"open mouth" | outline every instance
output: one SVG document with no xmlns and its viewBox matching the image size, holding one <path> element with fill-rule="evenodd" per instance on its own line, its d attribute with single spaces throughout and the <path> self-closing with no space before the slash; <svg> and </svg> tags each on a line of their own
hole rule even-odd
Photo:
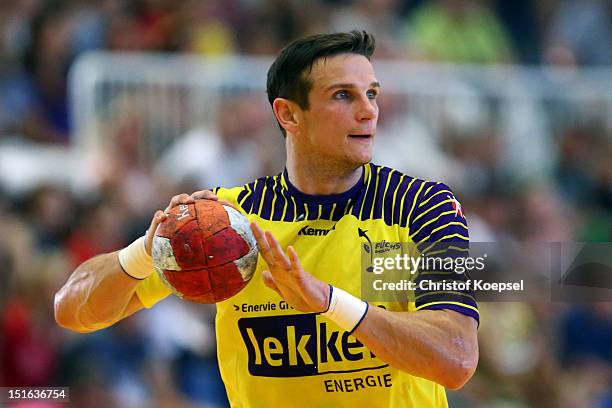
<svg viewBox="0 0 612 408">
<path fill-rule="evenodd" d="M 371 137 L 371 134 L 350 134 L 349 137 L 354 138 L 363 139 L 367 139 Z"/>
</svg>

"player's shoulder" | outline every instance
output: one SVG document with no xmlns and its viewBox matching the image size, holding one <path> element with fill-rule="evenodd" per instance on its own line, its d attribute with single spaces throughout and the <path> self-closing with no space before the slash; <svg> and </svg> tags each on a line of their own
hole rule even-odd
<svg viewBox="0 0 612 408">
<path fill-rule="evenodd" d="M 224 200 L 241 207 L 246 210 L 250 206 L 249 203 L 262 197 L 263 193 L 269 188 L 273 188 L 280 183 L 280 174 L 272 176 L 263 176 L 239 186 L 231 187 L 217 187 L 212 190 L 217 195 L 220 200 Z"/>
<path fill-rule="evenodd" d="M 274 176 L 263 176 L 258 178 L 254 180 L 241 185 L 230 187 L 216 187 L 212 190 L 216 194 L 226 194 L 231 192 L 250 191 L 254 191 L 257 185 L 262 185 L 260 186 L 274 184 L 279 176 L 278 174 Z"/>
<path fill-rule="evenodd" d="M 377 181 L 387 183 L 391 185 L 398 184 L 405 187 L 417 201 L 422 201 L 432 196 L 443 192 L 447 192 L 452 195 L 453 194 L 451 188 L 443 182 L 423 179 L 416 177 L 410 175 L 393 168 L 387 166 L 369 163 L 370 172 Z"/>
<path fill-rule="evenodd" d="M 392 168 L 370 163 L 368 167 L 370 174 L 370 185 L 377 185 L 380 193 L 377 200 L 381 200 L 383 207 L 388 207 L 390 211 L 382 210 L 385 215 L 388 211 L 392 216 L 391 221 L 396 222 L 403 226 L 411 225 L 416 220 L 427 221 L 437 217 L 443 213 L 447 213 L 453 209 L 457 209 L 463 215 L 461 205 L 450 187 L 443 182 L 423 179 L 412 176 Z"/>
</svg>

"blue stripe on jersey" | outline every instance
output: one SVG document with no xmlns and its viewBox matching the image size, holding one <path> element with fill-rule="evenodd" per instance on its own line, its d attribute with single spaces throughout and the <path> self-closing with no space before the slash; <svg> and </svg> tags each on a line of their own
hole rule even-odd
<svg viewBox="0 0 612 408">
<path fill-rule="evenodd" d="M 240 203 L 243 201 L 248 193 L 248 191 L 245 187 L 238 195 L 237 198 L 237 202 Z M 216 188 L 215 191 L 215 193 L 220 189 L 218 188 Z"/>
<path fill-rule="evenodd" d="M 401 216 L 401 210 L 402 208 L 400 204 L 402 200 L 406 195 L 409 190 L 414 183 L 415 179 L 406 175 L 401 181 L 399 186 L 395 194 L 395 199 L 392 203 L 393 211 L 392 223 L 387 225 L 395 225 L 400 224 Z"/>
<path fill-rule="evenodd" d="M 375 182 L 376 172 L 377 167 L 370 164 L 364 182 L 364 184 L 361 190 L 355 200 L 352 206 L 351 214 L 357 218 L 362 219 L 360 214 L 363 214 L 364 207 L 367 202 L 366 195 L 370 194 L 370 190 L 373 190 L 373 186 Z M 365 168 L 363 172 L 366 172 Z"/>
<path fill-rule="evenodd" d="M 248 213 L 252 212 L 252 210 L 254 199 L 254 182 L 244 186 L 244 190 L 248 191 L 247 192 L 246 196 L 244 197 L 242 202 L 239 202 L 244 211 Z"/>
<path fill-rule="evenodd" d="M 452 310 L 467 316 L 474 318 L 478 323 L 480 322 L 479 317 L 479 311 L 468 307 L 456 304 L 446 304 L 440 303 L 442 304 L 430 304 L 426 306 L 416 309 L 419 310 Z"/>
<path fill-rule="evenodd" d="M 264 181 L 263 200 L 263 204 L 260 211 L 260 216 L 265 219 L 271 219 L 273 210 L 272 206 L 273 198 L 275 194 L 274 188 L 275 184 L 275 179 L 272 177 L 266 177 Z"/>
<path fill-rule="evenodd" d="M 261 209 L 262 203 L 263 194 L 265 186 L 265 181 L 266 177 L 263 177 L 256 180 L 254 187 L 254 197 L 252 211 L 259 214 Z"/>
<path fill-rule="evenodd" d="M 282 187 L 280 177 L 276 176 L 278 177 L 274 177 L 275 182 L 273 191 L 274 191 L 273 209 L 272 220 L 275 221 L 280 221 L 283 219 L 283 215 L 285 208 L 287 202 L 285 197 L 282 193 Z"/>
<path fill-rule="evenodd" d="M 336 203 L 336 208 L 332 210 L 332 220 L 335 221 L 339 221 L 345 214 L 350 213 L 351 210 L 354 202 L 354 200 L 350 199 L 345 203 L 340 203 L 342 202 Z"/>
<path fill-rule="evenodd" d="M 304 203 L 305 208 L 306 206 L 307 212 L 307 219 L 310 220 L 315 220 L 319 218 L 319 205 L 312 203 Z"/>
<path fill-rule="evenodd" d="M 406 193 L 402 198 L 399 204 L 401 208 L 400 209 L 399 225 L 403 227 L 407 227 L 411 213 L 416 205 L 416 201 L 419 195 L 423 188 L 424 182 L 423 180 L 413 179 Z"/>
<path fill-rule="evenodd" d="M 388 179 L 388 183 L 386 189 L 383 193 L 384 194 L 382 198 L 383 204 L 383 213 L 385 224 L 392 225 L 393 219 L 394 196 L 399 188 L 402 177 L 400 173 L 396 171 L 392 171 Z"/>
<path fill-rule="evenodd" d="M 364 202 L 360 211 L 359 219 L 363 220 L 368 219 L 372 219 L 371 215 L 372 209 L 375 203 L 374 200 L 376 192 L 380 179 L 380 167 L 376 166 L 372 166 L 372 174 L 369 185 L 368 185 Z"/>
<path fill-rule="evenodd" d="M 394 170 L 384 167 L 379 172 L 379 176 L 376 184 L 372 215 L 368 218 L 375 219 L 379 219 L 383 217 L 384 196 L 390 176 L 390 174 Z"/>
<path fill-rule="evenodd" d="M 334 207 L 334 203 L 326 203 L 322 206 L 320 218 L 330 220 L 332 217 L 332 208 Z"/>
</svg>

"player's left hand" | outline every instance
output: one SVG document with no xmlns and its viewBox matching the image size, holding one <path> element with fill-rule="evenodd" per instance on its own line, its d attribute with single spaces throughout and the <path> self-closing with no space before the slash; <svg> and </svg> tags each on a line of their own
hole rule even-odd
<svg viewBox="0 0 612 408">
<path fill-rule="evenodd" d="M 313 276 L 302 268 L 296 252 L 293 247 L 289 246 L 286 254 L 271 232 L 263 230 L 253 221 L 251 227 L 256 238 L 261 256 L 267 264 L 268 270 L 263 271 L 264 284 L 274 290 L 291 306 L 297 310 L 304 312 L 316 313 L 325 311 L 328 307 L 329 301 L 329 285 Z"/>
</svg>

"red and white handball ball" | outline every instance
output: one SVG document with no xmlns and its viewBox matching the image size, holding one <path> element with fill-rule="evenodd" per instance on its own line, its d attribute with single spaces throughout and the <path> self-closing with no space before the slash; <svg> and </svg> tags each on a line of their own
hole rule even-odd
<svg viewBox="0 0 612 408">
<path fill-rule="evenodd" d="M 258 252 L 256 241 L 246 217 L 228 203 L 210 200 L 196 200 L 195 204 L 180 205 L 171 209 L 167 218 L 157 227 L 152 248 L 152 255 L 155 267 L 160 276 L 178 297 L 199 303 L 215 303 L 229 298 L 245 287 L 252 277 L 256 268 Z"/>
</svg>

